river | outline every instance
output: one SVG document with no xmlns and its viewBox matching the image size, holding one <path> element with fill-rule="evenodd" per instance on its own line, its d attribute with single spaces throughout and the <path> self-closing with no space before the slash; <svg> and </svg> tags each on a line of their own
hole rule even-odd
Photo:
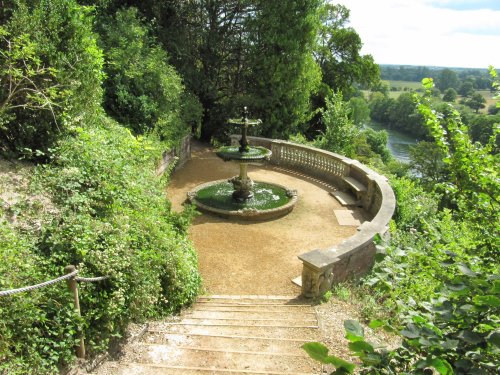
<svg viewBox="0 0 500 375">
<path fill-rule="evenodd" d="M 394 129 L 389 129 L 378 123 L 372 121 L 366 125 L 366 126 L 371 128 L 375 130 L 386 130 L 388 134 L 388 143 L 387 145 L 391 153 L 395 159 L 402 162 L 409 163 L 410 160 L 409 155 L 409 146 L 416 144 L 417 140 L 413 137 Z"/>
</svg>

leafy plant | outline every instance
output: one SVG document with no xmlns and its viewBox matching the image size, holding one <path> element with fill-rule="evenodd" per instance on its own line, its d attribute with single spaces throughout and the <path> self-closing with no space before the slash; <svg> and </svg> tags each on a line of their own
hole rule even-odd
<svg viewBox="0 0 500 375">
<path fill-rule="evenodd" d="M 136 134 L 142 134 L 153 131 L 165 140 L 176 141 L 189 132 L 188 122 L 196 127 L 201 117 L 200 105 L 196 97 L 184 93 L 184 88 L 181 78 L 174 68 L 168 62 L 168 56 L 152 36 L 152 31 L 139 16 L 137 8 L 125 8 L 116 12 L 115 16 L 107 18 L 101 28 L 101 43 L 106 52 L 106 60 L 105 71 L 107 76 L 104 82 L 105 91 L 104 104 L 106 110 L 112 117 L 126 125 Z"/>
<path fill-rule="evenodd" d="M 91 123 L 100 109 L 102 69 L 102 51 L 96 47 L 96 39 L 92 31 L 92 19 L 89 8 L 80 6 L 74 1 L 57 0 L 49 2 L 41 0 L 31 1 L 20 0 L 12 3 L 11 15 L 0 28 L 0 151 L 4 153 L 19 154 L 32 158 L 47 159 L 47 152 L 61 134 L 75 122 L 84 119 Z"/>
</svg>

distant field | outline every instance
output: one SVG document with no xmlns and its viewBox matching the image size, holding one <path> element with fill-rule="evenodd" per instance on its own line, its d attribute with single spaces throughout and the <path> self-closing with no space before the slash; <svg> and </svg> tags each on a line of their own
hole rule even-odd
<svg viewBox="0 0 500 375">
<path fill-rule="evenodd" d="M 405 81 L 383 80 L 389 87 L 389 91 L 388 95 L 392 98 L 397 99 L 403 92 L 414 91 L 422 88 L 421 82 Z M 494 94 L 489 90 L 477 90 L 476 92 L 480 93 L 486 100 L 486 105 L 484 109 L 480 110 L 481 113 L 487 113 L 488 107 L 495 104 L 498 100 L 493 99 Z M 457 99 L 457 104 L 462 98 L 460 95 Z M 391 88 L 396 88 L 396 91 L 391 90 Z M 367 97 L 367 95 L 364 96 Z"/>
<path fill-rule="evenodd" d="M 498 100 L 493 98 L 494 97 L 494 93 L 493 93 L 489 90 L 477 90 L 477 92 L 483 95 L 483 96 L 486 100 L 486 106 L 484 109 L 480 110 L 480 112 L 485 113 L 487 113 L 490 106 L 495 105 Z"/>
<path fill-rule="evenodd" d="M 404 91 L 405 87 L 407 90 L 416 90 L 422 88 L 422 86 L 421 82 L 405 81 L 401 81 L 385 80 L 384 83 L 385 81 L 388 85 L 390 90 L 393 86 L 394 87 L 398 89 L 398 91 Z"/>
</svg>

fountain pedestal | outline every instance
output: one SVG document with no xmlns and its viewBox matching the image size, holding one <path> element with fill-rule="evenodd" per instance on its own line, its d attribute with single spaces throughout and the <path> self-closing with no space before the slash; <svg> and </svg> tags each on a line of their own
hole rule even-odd
<svg viewBox="0 0 500 375">
<path fill-rule="evenodd" d="M 240 172 L 239 176 L 236 176 L 229 180 L 233 185 L 234 191 L 232 194 L 233 199 L 239 202 L 244 202 L 254 197 L 253 189 L 254 185 L 254 181 L 250 179 L 247 174 L 247 169 L 248 163 L 240 163 Z"/>
</svg>

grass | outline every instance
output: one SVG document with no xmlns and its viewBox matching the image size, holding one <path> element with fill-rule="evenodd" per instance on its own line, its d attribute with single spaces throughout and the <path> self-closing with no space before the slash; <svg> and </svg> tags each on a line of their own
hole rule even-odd
<svg viewBox="0 0 500 375">
<path fill-rule="evenodd" d="M 281 207 L 288 203 L 291 199 L 284 188 L 271 184 L 259 182 L 255 183 L 254 188 L 254 197 L 246 202 L 242 203 L 237 202 L 232 199 L 233 185 L 228 182 L 221 182 L 221 183 L 209 186 L 198 191 L 196 199 L 201 203 L 214 208 L 233 211 L 240 210 L 246 208 L 254 208 L 260 210 L 266 210 Z"/>
<path fill-rule="evenodd" d="M 413 90 L 421 89 L 423 87 L 422 86 L 421 82 L 407 81 L 401 81 L 387 80 L 383 82 L 385 82 L 388 84 L 389 88 L 393 87 L 397 89 L 397 91 L 405 91 L 406 87 L 406 91 Z"/>
</svg>

